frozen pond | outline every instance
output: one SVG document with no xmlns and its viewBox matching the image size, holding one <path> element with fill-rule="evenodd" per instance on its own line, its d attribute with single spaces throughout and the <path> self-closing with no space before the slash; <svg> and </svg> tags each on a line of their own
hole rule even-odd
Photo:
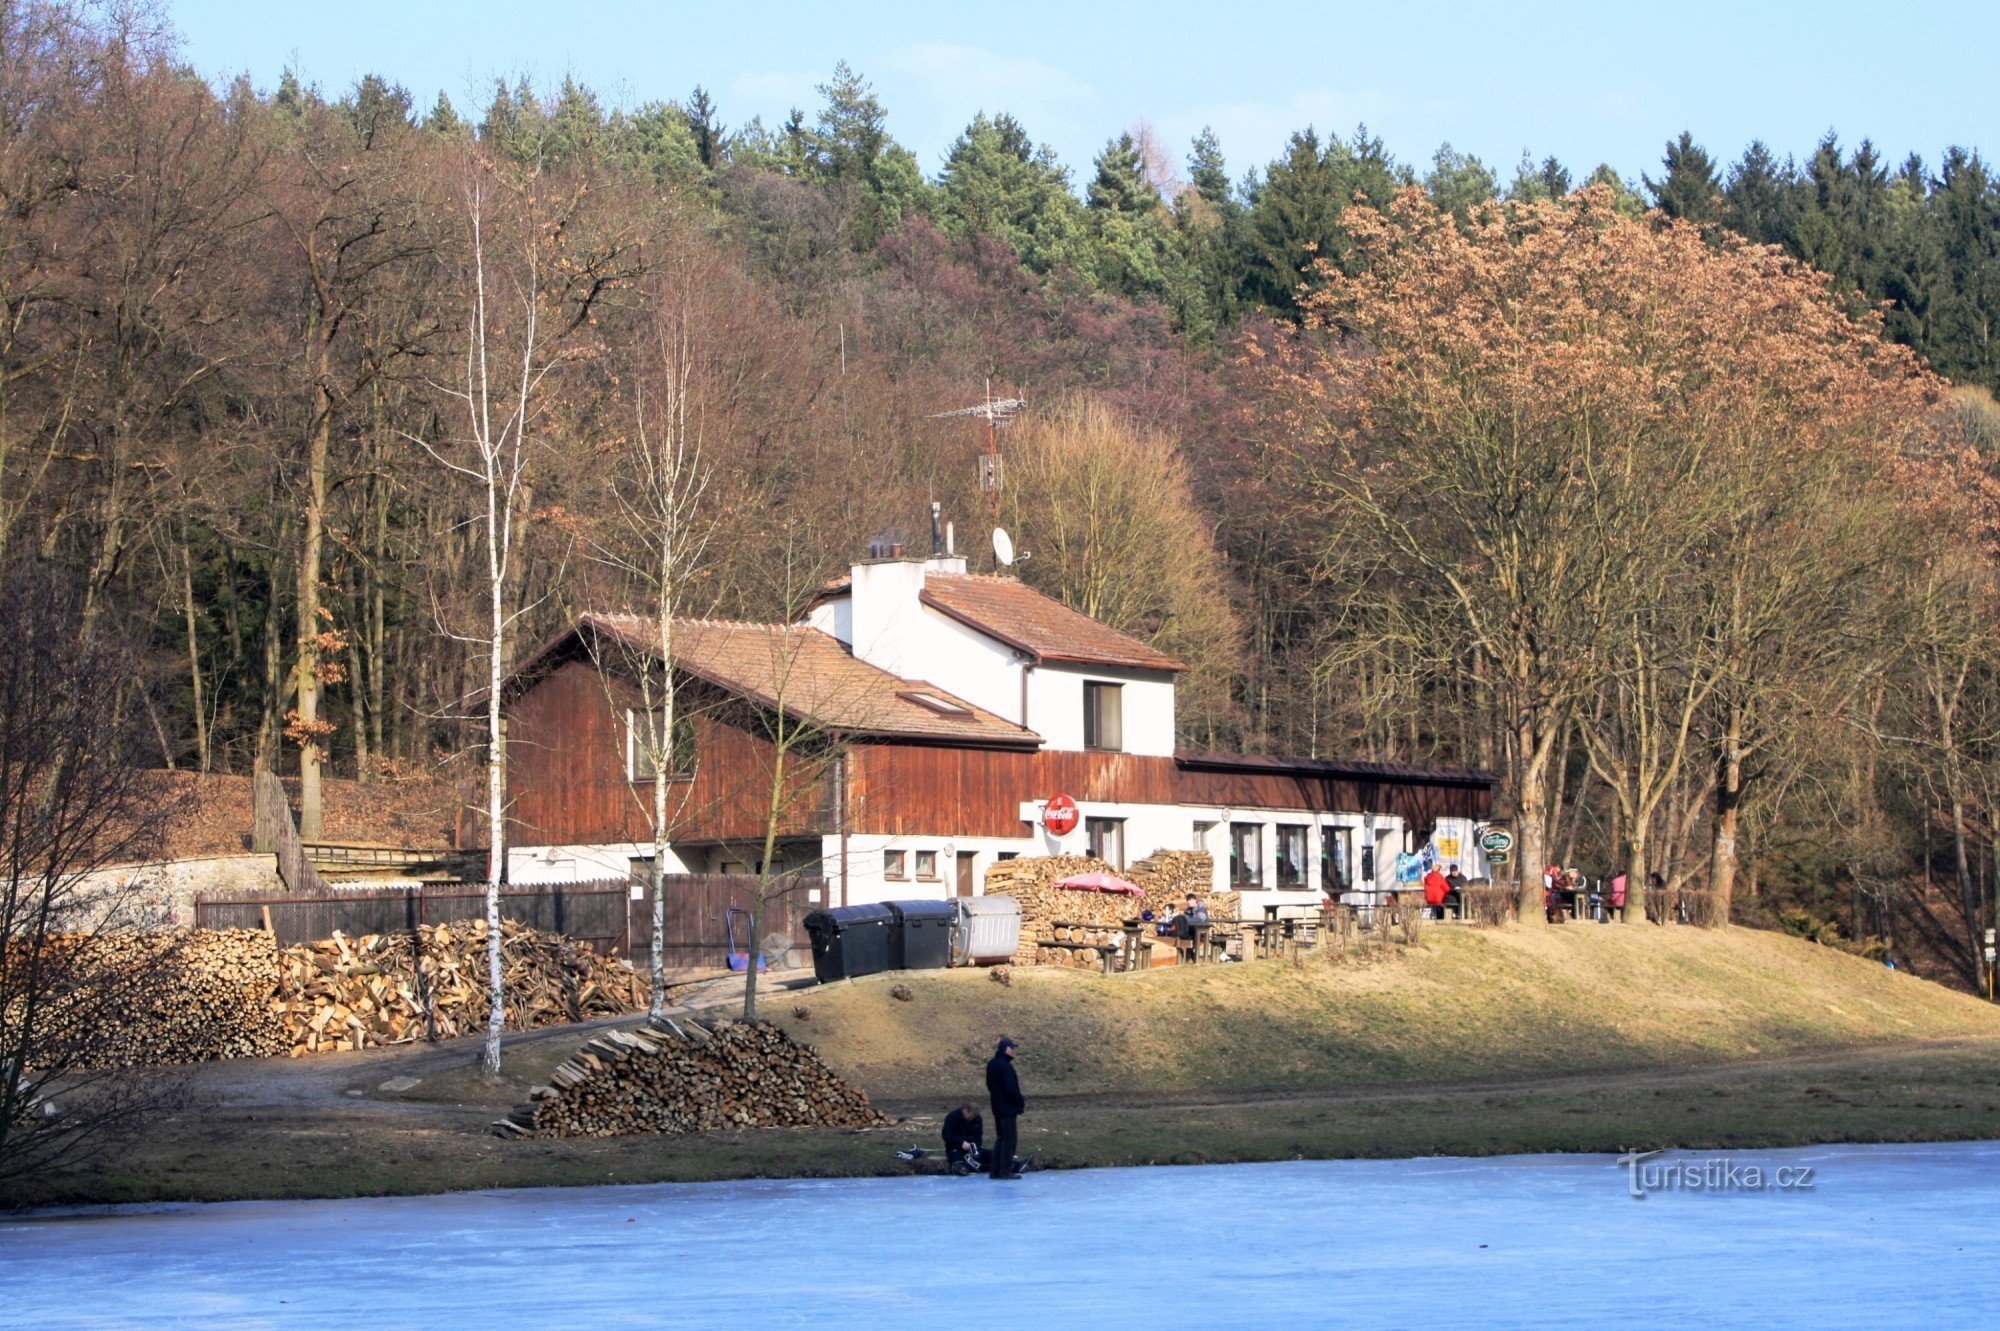
<svg viewBox="0 0 2000 1331">
<path fill-rule="evenodd" d="M 2000 1285 L 2000 1143 L 1663 1156 L 1647 1162 L 1655 1189 L 1641 1201 L 1629 1196 L 1630 1170 L 1602 1157 L 1336 1162 L 1039 1173 L 1015 1184 L 932 1178 L 609 1187 L 400 1199 L 139 1208 L 0 1220 L 0 1325 L 11 1327 L 545 1327 L 866 1328 L 1303 1327 L 1931 1327 L 1992 1325 Z M 1709 1163 L 1701 1192 L 1690 1177 L 1702 1161 L 1736 1165 L 1738 1191 L 1713 1191 L 1724 1166 Z M 1776 1168 L 1813 1170 L 1810 1189 L 1772 1187 Z M 1762 1190 L 1742 1189 L 1750 1165 L 1763 1171 Z"/>
</svg>

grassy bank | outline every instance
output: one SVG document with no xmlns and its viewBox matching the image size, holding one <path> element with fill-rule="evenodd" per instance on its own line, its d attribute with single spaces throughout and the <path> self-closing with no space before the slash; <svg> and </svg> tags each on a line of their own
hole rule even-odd
<svg viewBox="0 0 2000 1331">
<path fill-rule="evenodd" d="M 1260 1091 L 1509 1077 L 1761 1058 L 1914 1038 L 2000 1035 L 2000 1009 L 1859 959 L 1771 932 L 1583 926 L 1533 931 L 1431 927 L 1416 947 L 1361 948 L 1334 964 L 1224 966 L 1114 978 L 1049 968 L 1017 970 L 1006 988 L 976 970 L 897 978 L 915 997 L 896 1002 L 886 976 L 821 989 L 769 1014 L 879 1097 L 951 1095 L 1004 1032 L 1024 1042 L 1023 1074 L 1045 1094 L 1203 1090 Z"/>
<path fill-rule="evenodd" d="M 1023 1040 L 1021 1069 L 1031 1102 L 1023 1143 L 1055 1166 L 1546 1151 L 1614 1151 L 1634 1146 L 1749 1147 L 1821 1142 L 2000 1138 L 2000 1012 L 1972 999 L 1794 939 L 1752 932 L 1573 927 L 1548 932 L 1431 930 L 1420 945 L 1296 968 L 1278 962 L 1110 979 L 1058 971 L 1016 972 L 1011 987 L 974 972 L 873 979 L 778 997 L 768 1011 L 905 1121 L 872 1131 L 784 1131 L 591 1141 L 499 1141 L 484 1126 L 580 1041 L 572 1031 L 530 1035 L 508 1050 L 509 1085 L 488 1088 L 471 1071 L 477 1044 L 196 1068 L 189 1111 L 161 1118 L 102 1158 L 11 1191 L 15 1203 L 363 1195 L 516 1186 L 901 1172 L 894 1149 L 933 1142 L 940 1111 L 977 1091 L 990 1040 L 1003 1031 Z"/>
</svg>

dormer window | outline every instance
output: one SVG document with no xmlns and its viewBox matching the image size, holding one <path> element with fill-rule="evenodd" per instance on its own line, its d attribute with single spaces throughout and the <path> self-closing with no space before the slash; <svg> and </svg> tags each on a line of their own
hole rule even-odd
<svg viewBox="0 0 2000 1331">
<path fill-rule="evenodd" d="M 970 709 L 936 694 L 926 692 L 911 691 L 898 693 L 898 697 L 928 710 L 937 715 L 957 719 L 969 719 L 974 715 Z"/>
<path fill-rule="evenodd" d="M 1122 749 L 1122 685 L 1088 680 L 1084 685 L 1084 745 L 1088 749 L 1117 751 Z"/>
</svg>

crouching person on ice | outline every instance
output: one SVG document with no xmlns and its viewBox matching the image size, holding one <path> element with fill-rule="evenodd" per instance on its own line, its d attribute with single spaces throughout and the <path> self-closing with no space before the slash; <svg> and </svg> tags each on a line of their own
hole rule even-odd
<svg viewBox="0 0 2000 1331">
<path fill-rule="evenodd" d="M 1003 1037 L 997 1044 L 995 1053 L 986 1066 L 986 1081 L 996 1122 L 996 1140 L 991 1159 L 991 1177 L 996 1180 L 1019 1179 L 1022 1162 L 1015 1155 L 1018 1139 L 1017 1119 L 1026 1109 L 1013 1059 L 1018 1045 L 1012 1038 Z"/>
<path fill-rule="evenodd" d="M 944 1120 L 942 1131 L 950 1172 L 957 1177 L 979 1172 L 984 1166 L 983 1135 L 985 1126 L 979 1113 L 970 1103 L 963 1103 L 951 1111 Z"/>
</svg>

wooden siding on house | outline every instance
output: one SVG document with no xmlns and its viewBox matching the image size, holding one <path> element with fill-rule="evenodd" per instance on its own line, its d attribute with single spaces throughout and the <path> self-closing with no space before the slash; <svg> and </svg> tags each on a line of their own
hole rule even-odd
<svg viewBox="0 0 2000 1331">
<path fill-rule="evenodd" d="M 1492 784 L 1451 774 L 1331 773 L 1248 759 L 1244 768 L 1158 756 L 1067 750 L 1016 750 L 864 740 L 848 747 L 848 831 L 859 834 L 1013 838 L 1027 835 L 1020 806 L 1063 792 L 1080 802 L 1393 815 L 1421 829 L 1446 816 L 1482 818 L 1491 814 Z M 650 841 L 651 786 L 627 779 L 624 710 L 636 700 L 619 689 L 608 695 L 601 674 L 586 661 L 573 659 L 552 668 L 511 700 L 508 709 L 509 831 L 514 845 L 590 845 Z M 774 750 L 770 742 L 728 718 L 743 719 L 723 697 L 698 697 L 690 693 L 697 757 L 695 777 L 670 785 L 676 844 L 743 842 L 764 834 Z M 795 758 L 799 766 L 783 804 L 779 836 L 812 836 L 840 831 L 831 761 Z"/>
<path fill-rule="evenodd" d="M 1174 804 L 1175 766 L 1172 758 L 1100 752 L 983 750 L 902 744 L 857 744 L 850 754 L 849 831 L 862 834 L 908 834 L 1009 837 L 1026 835 L 1019 812 L 1021 803 L 1064 793 L 1080 801 Z"/>
<path fill-rule="evenodd" d="M 1085 751 L 1004 752 L 910 745 L 870 744 L 853 750 L 849 797 L 849 829 L 855 833 L 1014 837 L 1026 834 L 1019 806 L 1063 792 L 1077 801 L 1391 815 L 1423 828 L 1446 816 L 1482 818 L 1490 815 L 1490 784 L 1397 777 L 1362 778 L 1276 771 L 1230 771 L 1184 765 L 1172 758 Z"/>
<path fill-rule="evenodd" d="M 583 845 L 651 841 L 651 785 L 627 779 L 624 708 L 637 700 L 620 691 L 609 697 L 600 674 L 586 662 L 573 660 L 555 668 L 510 702 L 506 721 L 510 837 L 514 845 Z M 694 779 L 670 782 L 669 799 L 677 843 L 757 839 L 765 832 L 774 748 L 767 741 L 697 707 L 692 713 L 697 761 Z M 780 836 L 809 835 L 832 829 L 831 801 L 809 781 L 798 781 L 785 797 L 779 829 Z M 830 789 L 824 772 L 807 766 L 805 775 Z"/>
</svg>

